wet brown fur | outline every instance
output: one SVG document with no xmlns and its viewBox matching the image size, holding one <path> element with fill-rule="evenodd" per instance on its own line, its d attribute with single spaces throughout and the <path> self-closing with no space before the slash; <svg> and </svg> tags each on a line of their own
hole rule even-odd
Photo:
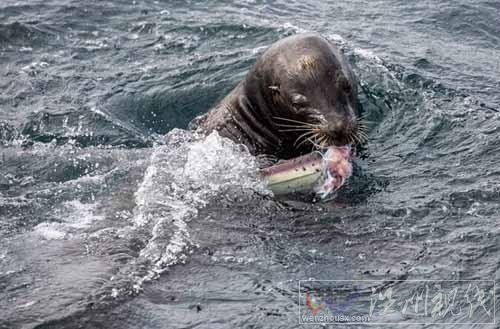
<svg viewBox="0 0 500 329">
<path fill-rule="evenodd" d="M 316 34 L 307 33 L 285 38 L 272 45 L 258 60 L 243 80 L 216 106 L 206 114 L 194 120 L 190 126 L 208 132 L 216 130 L 222 135 L 247 146 L 251 153 L 272 155 L 276 157 L 286 159 L 310 152 L 312 148 L 324 147 L 332 144 L 343 145 L 350 143 L 355 144 L 365 138 L 362 121 L 357 117 L 356 85 L 354 77 L 341 52 L 327 40 Z M 296 104 L 304 101 L 307 104 Z"/>
</svg>

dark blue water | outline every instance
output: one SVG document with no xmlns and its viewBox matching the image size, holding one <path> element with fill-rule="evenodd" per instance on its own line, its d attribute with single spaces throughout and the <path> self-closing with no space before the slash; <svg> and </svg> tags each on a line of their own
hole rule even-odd
<svg viewBox="0 0 500 329">
<path fill-rule="evenodd" d="M 306 291 L 322 312 L 332 308 L 325 296 L 333 289 L 343 300 L 336 312 L 366 314 L 372 299 L 371 289 L 407 296 L 430 280 L 454 280 L 442 285 L 466 292 L 471 280 L 482 280 L 483 302 L 468 313 L 471 300 L 478 301 L 478 295 L 456 298 L 461 311 L 446 316 L 403 314 L 401 310 L 375 311 L 370 328 L 406 327 L 411 328 L 497 328 L 493 314 L 500 304 L 493 283 L 500 276 L 500 169 L 500 93 L 500 4 L 496 1 L 173 1 L 75 1 L 65 0 L 25 1 L 1 0 L 0 11 L 0 328 L 302 328 L 300 314 L 310 312 L 304 296 Z M 194 117 L 205 112 L 237 84 L 265 48 L 282 37 L 307 31 L 319 32 L 343 49 L 359 80 L 359 99 L 371 124 L 369 140 L 356 162 L 355 174 L 335 200 L 316 204 L 293 200 L 275 200 L 256 177 L 256 162 L 240 147 L 215 135 L 204 137 L 183 130 Z M 309 280 L 376 280 L 358 284 L 315 283 Z M 369 326 L 351 323 L 352 328 Z"/>
</svg>

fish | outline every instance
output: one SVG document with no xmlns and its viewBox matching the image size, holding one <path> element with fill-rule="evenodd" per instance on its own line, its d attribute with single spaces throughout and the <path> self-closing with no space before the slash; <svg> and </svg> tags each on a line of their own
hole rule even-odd
<svg viewBox="0 0 500 329">
<path fill-rule="evenodd" d="M 305 155 L 295 158 L 287 160 L 283 160 L 272 166 L 260 170 L 259 174 L 274 195 L 282 195 L 298 193 L 314 193 L 322 199 L 325 199 L 345 184 L 348 179 L 352 174 L 352 153 L 351 148 L 348 144 L 347 146 L 331 146 L 325 149 L 317 150 Z"/>
</svg>

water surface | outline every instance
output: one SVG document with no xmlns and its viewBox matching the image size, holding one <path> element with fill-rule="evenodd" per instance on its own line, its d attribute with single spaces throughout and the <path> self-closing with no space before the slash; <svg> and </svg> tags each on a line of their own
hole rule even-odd
<svg viewBox="0 0 500 329">
<path fill-rule="evenodd" d="M 394 289 L 404 293 L 410 280 L 497 280 L 499 275 L 500 237 L 499 212 L 500 88 L 499 4 L 494 1 L 312 1 L 72 1 L 68 0 L 20 1 L 3 0 L 0 9 L 0 328 L 299 328 L 299 308 L 306 302 L 299 298 L 298 280 L 392 280 Z M 355 175 L 334 201 L 315 203 L 274 199 L 256 178 L 254 160 L 240 147 L 215 135 L 197 136 L 184 130 L 191 119 L 207 110 L 239 82 L 264 49 L 282 37 L 307 31 L 319 32 L 343 49 L 359 80 L 359 96 L 370 125 L 369 143 L 357 159 Z M 491 322 L 491 316 L 480 307 L 470 317 L 463 313 L 452 317 L 453 324 L 417 325 L 419 318 L 395 312 L 382 315 L 384 320 L 411 328 L 462 327 L 458 322 Z M 369 301 L 370 295 L 361 293 L 358 302 Z M 465 289 L 466 281 L 458 281 L 457 288 Z M 473 327 L 496 328 L 495 323 Z M 344 287 L 348 296 L 355 288 Z M 466 300 L 457 302 L 466 309 Z"/>
</svg>

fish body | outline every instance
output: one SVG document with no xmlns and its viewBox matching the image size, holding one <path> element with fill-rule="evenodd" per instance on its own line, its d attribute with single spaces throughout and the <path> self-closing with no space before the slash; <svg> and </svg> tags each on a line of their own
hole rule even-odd
<svg viewBox="0 0 500 329">
<path fill-rule="evenodd" d="M 325 198 L 343 185 L 352 173 L 351 154 L 351 149 L 349 146 L 337 147 L 333 146 L 323 150 L 310 153 L 293 159 L 282 161 L 268 168 L 261 169 L 260 172 L 268 187 L 275 195 L 282 195 L 286 194 L 314 192 L 322 198 Z"/>
</svg>

